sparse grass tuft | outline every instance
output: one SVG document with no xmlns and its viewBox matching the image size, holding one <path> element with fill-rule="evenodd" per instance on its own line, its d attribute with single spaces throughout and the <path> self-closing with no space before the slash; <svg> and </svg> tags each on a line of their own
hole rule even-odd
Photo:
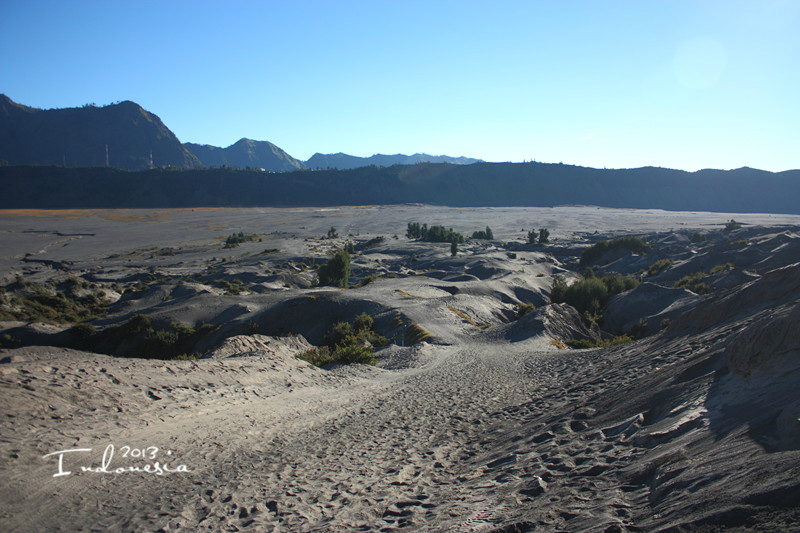
<svg viewBox="0 0 800 533">
<path fill-rule="evenodd" d="M 425 341 L 433 337 L 432 336 L 431 333 L 426 330 L 416 323 L 412 323 L 406 328 L 405 337 L 405 345 L 409 346 L 421 342 Z"/>
<path fill-rule="evenodd" d="M 448 306 L 446 307 L 458 316 L 463 320 L 471 325 L 476 327 L 480 327 L 465 313 L 459 310 L 452 306 Z"/>
<path fill-rule="evenodd" d="M 728 262 L 729 263 L 714 266 L 710 271 L 710 274 L 713 275 L 717 273 L 729 270 L 733 270 L 735 268 L 734 267 L 733 263 Z"/>
<path fill-rule="evenodd" d="M 535 305 L 528 303 L 522 303 L 516 306 L 516 318 L 517 320 L 521 318 L 528 313 L 533 311 L 536 309 Z"/>
<path fill-rule="evenodd" d="M 700 271 L 684 276 L 674 284 L 676 288 L 685 288 L 700 295 L 708 293 L 711 289 L 709 285 L 701 280 L 705 279 L 708 276 L 705 272 Z"/>
</svg>

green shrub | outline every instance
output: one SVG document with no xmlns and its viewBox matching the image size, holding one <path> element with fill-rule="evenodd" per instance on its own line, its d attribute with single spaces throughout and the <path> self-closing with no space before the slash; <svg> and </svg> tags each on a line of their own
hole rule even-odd
<svg viewBox="0 0 800 533">
<path fill-rule="evenodd" d="M 636 253 L 646 253 L 649 245 L 644 239 L 632 236 L 617 238 L 610 241 L 604 240 L 599 241 L 585 250 L 581 255 L 579 263 L 581 267 L 586 267 L 599 260 L 602 256 L 611 251 L 619 249 L 626 249 Z"/>
<path fill-rule="evenodd" d="M 225 290 L 227 295 L 238 295 L 245 291 L 245 288 L 240 280 L 234 279 L 230 282 L 226 280 L 222 279 L 217 282 L 219 286 Z"/>
<path fill-rule="evenodd" d="M 151 359 L 175 359 L 181 357 L 186 358 L 192 351 L 195 344 L 201 339 L 217 331 L 220 327 L 204 323 L 196 328 L 173 322 L 165 326 L 156 326 L 152 318 L 147 315 L 140 314 L 134 316 L 124 324 L 110 327 L 92 336 L 91 341 L 92 351 L 127 357 L 131 357 Z"/>
<path fill-rule="evenodd" d="M 569 339 L 565 340 L 565 344 L 570 347 L 576 349 L 589 349 L 599 347 L 596 343 L 589 340 L 583 339 Z"/>
<path fill-rule="evenodd" d="M 458 245 L 456 241 L 452 241 L 451 244 L 450 250 L 451 252 L 451 256 L 455 257 L 458 253 Z"/>
<path fill-rule="evenodd" d="M 556 303 L 566 303 L 574 307 L 583 314 L 589 313 L 589 316 L 597 315 L 612 296 L 639 286 L 639 282 L 634 276 L 623 276 L 619 273 L 598 278 L 591 275 L 568 286 L 561 276 L 555 275 L 551 292 L 551 302 Z"/>
<path fill-rule="evenodd" d="M 728 222 L 727 222 L 724 228 L 725 231 L 730 231 L 740 229 L 742 226 L 742 224 L 737 222 L 733 219 L 732 219 Z"/>
<path fill-rule="evenodd" d="M 246 234 L 243 232 L 239 232 L 230 235 L 226 239 L 225 244 L 225 248 L 231 248 L 235 247 L 244 242 L 250 242 L 259 240 L 259 236 L 256 234 Z"/>
<path fill-rule="evenodd" d="M 353 329 L 357 332 L 361 332 L 373 330 L 374 326 L 374 319 L 366 313 L 360 313 L 354 320 L 353 325 Z"/>
<path fill-rule="evenodd" d="M 333 350 L 332 357 L 333 361 L 345 364 L 362 364 L 373 365 L 377 362 L 377 358 L 374 353 L 370 348 L 364 346 L 353 344 L 337 347 Z"/>
<path fill-rule="evenodd" d="M 691 238 L 691 242 L 695 244 L 704 242 L 707 239 L 704 235 L 699 232 L 695 231 L 692 235 Z"/>
<path fill-rule="evenodd" d="M 487 224 L 485 230 L 475 231 L 472 235 L 471 239 L 486 240 L 494 240 L 493 232 Z"/>
<path fill-rule="evenodd" d="M 356 317 L 352 324 L 345 322 L 337 322 L 325 337 L 323 346 L 317 347 L 298 355 L 298 357 L 310 363 L 320 367 L 330 363 L 354 364 L 353 363 L 374 365 L 378 361 L 371 346 L 383 346 L 389 343 L 389 340 L 374 331 L 374 319 L 365 312 Z"/>
<path fill-rule="evenodd" d="M 378 276 L 375 274 L 369 274 L 361 279 L 358 284 L 359 288 L 367 285 L 377 280 Z"/>
<path fill-rule="evenodd" d="M 730 270 L 734 269 L 734 267 L 733 263 L 728 262 L 729 263 L 714 266 L 710 271 L 711 275 L 728 270 Z"/>
<path fill-rule="evenodd" d="M 516 318 L 517 320 L 521 318 L 528 313 L 533 311 L 536 309 L 535 305 L 528 303 L 522 303 L 516 306 Z"/>
<path fill-rule="evenodd" d="M 66 293 L 48 284 L 29 283 L 20 278 L 9 288 L 15 292 L 4 292 L 3 299 L 4 309 L 2 315 L 6 320 L 22 320 L 61 324 L 67 324 L 91 321 L 95 319 L 105 317 L 107 313 L 107 304 L 99 293 L 88 292 L 78 295 L 79 289 L 85 289 L 89 285 L 84 281 L 73 278 L 65 283 Z"/>
<path fill-rule="evenodd" d="M 582 339 L 570 339 L 565 341 L 566 345 L 572 348 L 579 349 L 604 348 L 618 345 L 630 342 L 633 340 L 630 336 L 624 335 L 615 337 L 609 340 L 605 340 L 597 338 L 593 341 Z"/>
<path fill-rule="evenodd" d="M 319 285 L 347 288 L 350 274 L 350 256 L 348 252 L 340 250 L 329 260 L 318 269 Z"/>
<path fill-rule="evenodd" d="M 658 274 L 668 268 L 672 266 L 674 262 L 672 259 L 662 259 L 657 261 L 650 266 L 648 270 L 648 276 L 654 276 Z"/>
<path fill-rule="evenodd" d="M 683 277 L 675 283 L 675 288 L 685 288 L 697 294 L 705 294 L 710 291 L 710 286 L 702 281 L 708 276 L 703 272 L 696 272 L 691 274 L 690 274 Z"/>
<path fill-rule="evenodd" d="M 334 362 L 331 351 L 327 346 L 313 348 L 305 352 L 298 354 L 297 357 L 317 367 L 322 367 L 333 362 Z"/>
</svg>

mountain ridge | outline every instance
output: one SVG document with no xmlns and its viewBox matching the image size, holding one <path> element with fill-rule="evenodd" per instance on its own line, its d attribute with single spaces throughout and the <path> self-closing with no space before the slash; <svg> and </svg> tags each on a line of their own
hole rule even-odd
<svg viewBox="0 0 800 533">
<path fill-rule="evenodd" d="M 57 165 L 76 167 L 89 167 L 108 166 L 132 170 L 149 168 L 151 155 L 156 166 L 175 166 L 183 168 L 195 168 L 201 165 L 200 161 L 185 148 L 159 117 L 131 101 L 124 101 L 104 106 L 86 105 L 80 108 L 38 109 L 19 104 L 3 94 L 0 98 L 0 158 L 12 165 L 26 164 Z"/>
<path fill-rule="evenodd" d="M 423 163 L 388 167 L 364 167 L 348 170 L 299 170 L 292 172 L 268 173 L 227 168 L 173 170 L 159 169 L 135 172 L 103 168 L 86 169 L 34 166 L 0 166 L 0 208 L 141 208 L 216 207 L 297 207 L 351 205 L 384 205 L 414 203 L 460 207 L 552 207 L 562 205 L 592 205 L 600 207 L 736 213 L 769 213 L 800 214 L 800 169 L 775 173 L 749 169 L 700 171 L 692 173 L 680 170 L 649 168 L 610 170 L 542 163 L 479 163 L 468 165 Z"/>
<path fill-rule="evenodd" d="M 424 153 L 416 153 L 412 155 L 398 154 L 389 155 L 385 154 L 375 154 L 369 157 L 362 157 L 354 156 L 340 152 L 333 154 L 324 154 L 317 152 L 305 162 L 307 167 L 311 169 L 332 169 L 345 170 L 368 166 L 375 166 L 386 167 L 396 165 L 411 165 L 421 163 L 433 163 L 470 164 L 484 161 L 462 156 L 456 157 L 441 155 L 435 156 Z"/>
<path fill-rule="evenodd" d="M 108 166 L 130 170 L 141 170 L 149 168 L 151 151 L 154 167 L 175 166 L 180 168 L 219 167 L 253 168 L 279 172 L 308 168 L 330 168 L 349 169 L 367 166 L 387 166 L 425 162 L 443 162 L 457 164 L 468 164 L 481 160 L 464 157 L 434 156 L 421 153 L 410 155 L 401 154 L 389 155 L 378 154 L 365 158 L 343 154 L 316 154 L 308 161 L 299 160 L 271 142 L 254 140 L 245 137 L 225 148 L 207 144 L 180 142 L 175 134 L 155 115 L 134 102 L 128 100 L 103 106 L 88 104 L 81 107 L 42 109 L 27 106 L 14 101 L 5 94 L 0 94 L 0 159 L 12 165 L 36 164 L 75 167 L 106 166 L 106 145 L 109 153 Z"/>
</svg>

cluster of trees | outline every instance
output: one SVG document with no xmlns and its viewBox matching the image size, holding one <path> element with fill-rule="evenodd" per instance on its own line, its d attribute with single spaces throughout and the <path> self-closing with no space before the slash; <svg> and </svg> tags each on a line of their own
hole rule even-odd
<svg viewBox="0 0 800 533">
<path fill-rule="evenodd" d="M 554 276 L 551 297 L 552 303 L 568 303 L 585 315 L 597 317 L 602 309 L 614 295 L 618 294 L 637 287 L 640 283 L 638 279 L 633 276 L 624 276 L 618 273 L 601 277 L 596 277 L 590 268 L 584 278 L 570 285 L 560 276 Z"/>
<path fill-rule="evenodd" d="M 489 240 L 494 240 L 493 233 L 491 229 L 487 224 L 485 230 L 475 231 L 472 235 L 472 239 Z"/>
<path fill-rule="evenodd" d="M 407 229 L 407 237 L 420 240 L 426 242 L 435 242 L 464 243 L 464 236 L 452 230 L 452 228 L 448 229 L 440 225 L 435 225 L 430 227 L 425 223 L 421 225 L 416 222 L 409 222 Z"/>
<path fill-rule="evenodd" d="M 237 246 L 242 243 L 246 242 L 259 241 L 260 239 L 257 234 L 245 234 L 244 232 L 240 232 L 229 235 L 226 239 L 225 244 L 225 248 L 232 248 Z"/>
<path fill-rule="evenodd" d="M 529 231 L 527 236 L 529 244 L 545 244 L 549 243 L 549 237 L 550 233 L 548 229 L 544 228 L 538 230 L 538 235 L 536 230 Z"/>
</svg>

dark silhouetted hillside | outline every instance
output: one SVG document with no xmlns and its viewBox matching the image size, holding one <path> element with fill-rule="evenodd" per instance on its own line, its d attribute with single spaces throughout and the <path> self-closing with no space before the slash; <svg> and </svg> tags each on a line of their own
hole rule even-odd
<svg viewBox="0 0 800 533">
<path fill-rule="evenodd" d="M 409 156 L 402 154 L 389 155 L 377 154 L 370 157 L 358 157 L 342 153 L 332 154 L 325 154 L 315 153 L 306 163 L 307 168 L 314 169 L 335 169 L 344 170 L 370 166 L 388 167 L 395 165 L 413 165 L 426 162 L 433 163 L 447 163 L 459 165 L 463 165 L 481 162 L 481 160 L 464 157 L 436 156 L 420 153 Z"/>
<path fill-rule="evenodd" d="M 275 145 L 266 141 L 257 141 L 244 138 L 226 148 L 189 143 L 183 145 L 200 160 L 203 165 L 210 167 L 219 167 L 226 166 L 240 168 L 251 168 L 256 169 L 261 168 L 271 171 L 284 171 L 305 168 L 305 164 L 301 161 L 297 160 Z"/>
<path fill-rule="evenodd" d="M 187 150 L 159 118 L 133 102 L 128 101 L 101 107 L 90 105 L 84 107 L 42 110 L 17 104 L 4 95 L 0 95 L 0 158 L 13 165 L 35 164 L 46 165 L 65 165 L 69 167 L 85 167 L 106 166 L 106 146 L 108 146 L 109 166 L 127 169 L 145 169 L 149 167 L 150 153 L 156 166 L 170 165 L 187 168 L 200 166 L 199 160 Z"/>
<path fill-rule="evenodd" d="M 398 165 L 386 168 L 364 167 L 351 170 L 302 171 L 274 173 L 228 169 L 160 170 L 133 172 L 102 168 L 76 169 L 53 167 L 0 167 L 0 208 L 75 208 L 249 206 L 306 206 L 422 203 L 453 206 L 549 206 L 578 204 L 608 207 L 723 212 L 800 213 L 800 170 L 775 173 L 746 168 L 728 171 L 706 170 L 692 173 L 653 167 L 621 170 L 605 170 L 556 164 L 518 163 L 458 165 L 426 163 L 412 166 Z"/>
</svg>

